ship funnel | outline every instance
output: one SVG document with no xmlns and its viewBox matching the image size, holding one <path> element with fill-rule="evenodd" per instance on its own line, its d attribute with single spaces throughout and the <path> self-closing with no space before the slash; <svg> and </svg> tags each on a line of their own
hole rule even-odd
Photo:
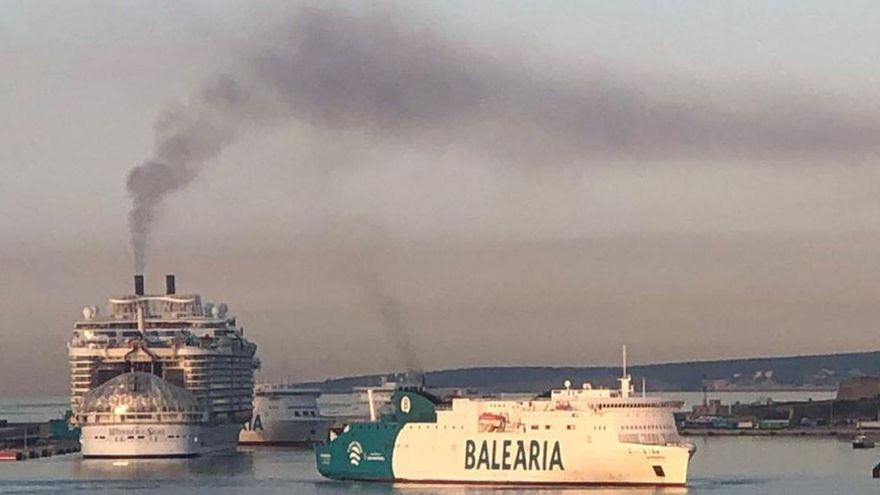
<svg viewBox="0 0 880 495">
<path fill-rule="evenodd" d="M 134 277 L 135 295 L 140 296 L 144 296 L 144 276 L 141 274 L 135 274 Z"/>
<path fill-rule="evenodd" d="M 166 295 L 173 295 L 176 293 L 175 280 L 175 275 L 171 274 L 166 274 Z"/>
</svg>

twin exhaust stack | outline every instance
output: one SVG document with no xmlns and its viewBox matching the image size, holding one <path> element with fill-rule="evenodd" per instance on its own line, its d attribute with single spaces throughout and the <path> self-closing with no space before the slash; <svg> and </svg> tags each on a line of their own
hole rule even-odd
<svg viewBox="0 0 880 495">
<path fill-rule="evenodd" d="M 136 296 L 144 296 L 144 275 L 140 274 L 134 274 L 134 287 Z M 176 286 L 175 275 L 169 273 L 166 277 L 166 295 L 174 295 L 176 292 Z"/>
<path fill-rule="evenodd" d="M 134 284 L 135 296 L 144 296 L 145 294 L 144 274 L 134 274 Z M 137 327 L 139 332 L 143 334 L 145 330 L 145 322 L 144 307 L 142 303 L 138 303 L 137 306 Z M 166 295 L 174 295 L 176 291 L 175 275 L 169 273 L 166 277 Z"/>
</svg>

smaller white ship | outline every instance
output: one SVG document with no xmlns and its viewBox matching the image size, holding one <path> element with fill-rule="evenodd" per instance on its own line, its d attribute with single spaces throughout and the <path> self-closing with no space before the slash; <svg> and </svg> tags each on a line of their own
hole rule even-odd
<svg viewBox="0 0 880 495">
<path fill-rule="evenodd" d="M 317 400 L 321 393 L 321 389 L 303 388 L 281 384 L 261 384 L 256 386 L 253 403 L 254 411 L 252 419 L 244 425 L 239 437 L 239 445 L 250 445 L 307 446 L 325 441 L 334 418 L 321 415 Z"/>
</svg>

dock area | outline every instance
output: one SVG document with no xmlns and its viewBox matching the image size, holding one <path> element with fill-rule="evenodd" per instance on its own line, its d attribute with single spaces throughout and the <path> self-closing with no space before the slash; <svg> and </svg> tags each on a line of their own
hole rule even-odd
<svg viewBox="0 0 880 495">
<path fill-rule="evenodd" d="M 79 429 L 69 429 L 65 420 L 53 420 L 46 422 L 9 423 L 0 420 L 0 461 L 20 461 L 80 452 Z"/>
<path fill-rule="evenodd" d="M 816 400 L 810 399 L 778 402 L 769 398 L 747 403 L 742 402 L 724 403 L 718 398 L 708 399 L 708 387 L 704 384 L 702 404 L 693 405 L 690 411 L 675 413 L 680 435 L 706 437 L 715 436 L 732 437 L 739 436 L 762 437 L 838 437 L 849 441 L 861 436 L 875 443 L 880 443 L 880 420 L 877 415 L 880 410 L 880 377 L 856 377 L 840 380 L 836 397 Z"/>
<path fill-rule="evenodd" d="M 710 437 L 714 436 L 725 437 L 747 436 L 752 437 L 838 437 L 844 439 L 851 439 L 861 434 L 880 440 L 880 430 L 872 432 L 863 430 L 850 426 L 842 426 L 840 427 L 796 427 L 776 429 L 762 429 L 754 428 L 740 429 L 718 428 L 697 428 L 685 427 L 680 430 L 681 436 Z"/>
</svg>

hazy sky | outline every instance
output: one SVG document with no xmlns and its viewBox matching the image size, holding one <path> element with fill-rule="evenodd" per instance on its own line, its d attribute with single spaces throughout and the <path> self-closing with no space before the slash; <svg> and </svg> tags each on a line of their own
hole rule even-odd
<svg viewBox="0 0 880 495">
<path fill-rule="evenodd" d="M 384 3 L 4 1 L 0 11 L 0 394 L 67 392 L 66 340 L 82 308 L 128 290 L 134 265 L 130 244 L 128 174 L 137 165 L 158 160 L 179 178 L 157 202 L 146 248 L 148 286 L 159 291 L 164 272 L 177 272 L 179 291 L 198 290 L 209 300 L 227 302 L 260 348 L 265 378 L 301 380 L 393 370 L 407 364 L 432 369 L 474 365 L 595 365 L 616 362 L 619 345 L 626 342 L 638 362 L 876 349 L 880 276 L 880 63 L 880 7 L 874 2 L 651 2 L 426 2 Z"/>
</svg>

